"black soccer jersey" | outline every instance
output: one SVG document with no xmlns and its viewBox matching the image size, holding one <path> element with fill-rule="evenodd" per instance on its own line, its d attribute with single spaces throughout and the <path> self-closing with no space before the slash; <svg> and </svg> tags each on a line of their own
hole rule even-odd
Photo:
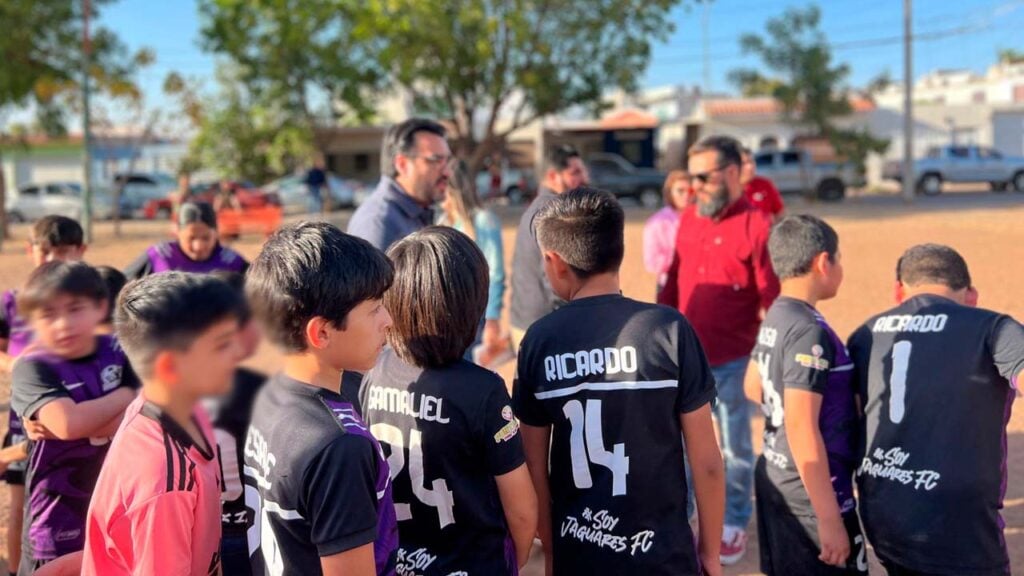
<svg viewBox="0 0 1024 576">
<path fill-rule="evenodd" d="M 550 485 L 552 498 L 553 558 L 555 574 L 697 574 L 699 565 L 694 538 L 687 520 L 684 452 L 680 429 L 680 415 L 697 409 L 715 399 L 715 385 L 705 355 L 692 328 L 682 315 L 672 308 L 638 302 L 616 294 L 577 299 L 536 322 L 525 336 L 520 351 L 514 401 L 517 416 L 528 426 L 552 426 Z"/>
<path fill-rule="evenodd" d="M 397 574 L 486 576 L 512 575 L 517 572 L 516 558 L 494 477 L 516 469 L 525 462 L 517 421 L 512 415 L 511 402 L 503 380 L 498 375 L 464 360 L 442 369 L 421 369 L 405 363 L 390 349 L 386 349 L 363 381 L 361 397 L 365 420 L 389 457 L 400 538 L 396 570 Z"/>
<path fill-rule="evenodd" d="M 318 575 L 322 573 L 320 557 L 338 554 L 373 543 L 377 573 L 386 576 L 395 574 L 395 551 L 398 539 L 388 466 L 380 447 L 348 400 L 340 394 L 307 384 L 279 374 L 268 381 L 257 397 L 244 450 L 244 489 L 246 504 L 256 512 L 257 520 L 249 530 L 248 537 L 253 573 Z"/>
<path fill-rule="evenodd" d="M 780 497 L 793 514 L 806 516 L 814 514 L 806 489 L 799 475 L 784 426 L 786 389 L 797 389 L 821 395 L 822 400 L 818 425 L 826 448 L 832 483 L 841 513 L 852 511 L 855 505 L 852 487 L 854 469 L 856 465 L 856 437 L 857 413 L 851 377 L 852 365 L 844 345 L 818 312 L 806 302 L 781 296 L 771 306 L 759 331 L 758 340 L 752 355 L 760 371 L 762 392 L 762 409 L 765 415 L 764 444 L 763 457 L 766 461 L 765 473 Z"/>
<path fill-rule="evenodd" d="M 864 456 L 857 472 L 862 518 L 866 532 L 880 557 L 912 570 L 936 574 L 1008 574 L 1009 566 L 999 511 L 1006 489 L 1006 427 L 1015 393 L 1013 380 L 1024 368 L 1024 328 L 1012 318 L 989 311 L 962 306 L 940 296 L 922 295 L 871 319 L 850 337 L 849 350 L 856 366 L 855 381 L 864 402 Z"/>
<path fill-rule="evenodd" d="M 268 377 L 264 374 L 243 368 L 236 369 L 231 393 L 221 398 L 212 398 L 202 402 L 212 421 L 222 473 L 222 529 L 224 533 L 245 532 L 253 524 L 254 510 L 246 506 L 242 479 L 244 442 L 251 419 L 255 398 Z"/>
</svg>

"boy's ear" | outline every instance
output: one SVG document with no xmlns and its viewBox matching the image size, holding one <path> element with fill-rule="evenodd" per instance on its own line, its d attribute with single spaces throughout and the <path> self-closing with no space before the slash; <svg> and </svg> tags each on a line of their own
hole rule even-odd
<svg viewBox="0 0 1024 576">
<path fill-rule="evenodd" d="M 108 299 L 105 299 L 96 301 L 97 307 L 100 313 L 100 318 L 106 318 L 109 312 L 110 305 Z"/>
<path fill-rule="evenodd" d="M 829 268 L 833 263 L 828 253 L 823 251 L 816 256 L 812 262 L 812 270 L 822 275 L 826 274 Z"/>
<path fill-rule="evenodd" d="M 543 258 L 550 263 L 552 270 L 557 278 L 564 278 L 570 273 L 570 269 L 568 265 L 560 255 L 556 252 L 548 250 L 542 250 Z"/>
<path fill-rule="evenodd" d="M 906 297 L 905 294 L 905 287 L 901 281 L 897 280 L 894 285 L 894 299 L 897 304 L 902 304 Z"/>
<path fill-rule="evenodd" d="M 979 292 L 976 287 L 970 286 L 966 288 L 964 300 L 965 305 L 971 307 L 977 307 L 979 298 Z"/>
<path fill-rule="evenodd" d="M 317 316 L 308 320 L 305 327 L 305 338 L 308 346 L 315 349 L 323 349 L 329 343 L 329 333 L 326 329 L 328 325 L 329 321 L 322 317 Z"/>
<path fill-rule="evenodd" d="M 153 372 L 156 379 L 161 382 L 172 385 L 177 384 L 179 376 L 176 359 L 174 353 L 166 350 L 162 350 L 157 354 L 153 364 Z"/>
</svg>

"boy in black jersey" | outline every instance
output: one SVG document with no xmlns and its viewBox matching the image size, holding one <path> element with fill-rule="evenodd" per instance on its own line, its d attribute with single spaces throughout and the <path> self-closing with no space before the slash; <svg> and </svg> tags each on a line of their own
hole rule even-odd
<svg viewBox="0 0 1024 576">
<path fill-rule="evenodd" d="M 393 319 L 386 349 L 363 381 L 361 397 L 366 422 L 389 454 L 400 537 L 396 573 L 439 576 L 454 574 L 513 576 L 528 558 L 536 530 L 537 502 L 505 383 L 498 375 L 463 359 L 463 352 L 474 339 L 487 302 L 487 263 L 477 245 L 466 235 L 448 227 L 429 227 L 393 244 L 388 253 L 396 268 L 395 281 L 383 300 Z"/>
<path fill-rule="evenodd" d="M 259 518 L 249 530 L 250 556 L 254 573 L 343 576 L 371 574 L 394 575 L 398 537 L 389 468 L 380 446 L 341 387 L 343 371 L 369 371 L 385 344 L 391 320 L 381 298 L 393 281 L 393 266 L 386 256 L 364 240 L 346 234 L 326 222 L 301 222 L 282 227 L 270 237 L 247 274 L 246 287 L 250 302 L 269 340 L 284 352 L 283 369 L 269 380 L 257 396 L 245 444 L 243 479 L 246 502 Z"/>
<path fill-rule="evenodd" d="M 849 339 L 849 351 L 856 367 L 854 379 L 865 408 L 862 429 L 863 458 L 857 471 L 861 515 L 865 531 L 878 556 L 891 575 L 947 575 L 1002 576 L 1011 572 L 1000 513 L 1007 485 L 1006 427 L 1012 403 L 1024 378 L 1024 327 L 1010 316 L 974 307 L 978 301 L 965 260 L 954 249 L 929 243 L 908 249 L 898 261 L 896 291 L 898 306 L 868 320 Z"/>
<path fill-rule="evenodd" d="M 616 199 L 607 192 L 579 187 L 554 199 L 538 213 L 535 223 L 546 274 L 555 293 L 569 303 L 530 326 L 520 350 L 513 404 L 521 421 L 528 466 L 540 501 L 539 532 L 546 553 L 548 575 L 603 574 L 688 575 L 721 573 L 719 557 L 725 497 L 724 468 L 712 424 L 711 403 L 715 398 L 714 382 L 700 343 L 686 319 L 675 309 L 631 300 L 620 295 L 618 271 L 624 254 L 624 214 Z M 686 515 L 687 487 L 684 458 L 691 463 L 700 527 L 699 539 L 694 538 Z"/>
<path fill-rule="evenodd" d="M 856 402 L 850 375 L 853 367 L 843 343 L 815 308 L 817 302 L 835 297 L 844 276 L 837 234 L 826 222 L 810 215 L 794 215 L 784 219 L 773 228 L 768 244 L 772 265 L 781 282 L 781 296 L 773 303 L 762 323 L 746 379 L 747 396 L 761 404 L 765 416 L 764 451 L 755 468 L 755 482 L 761 570 L 770 576 L 802 575 L 815 576 L 866 574 L 867 570 L 865 543 L 858 523 L 851 481 L 856 462 Z"/>
<path fill-rule="evenodd" d="M 248 576 L 251 572 L 247 541 L 247 532 L 254 524 L 254 509 L 246 504 L 242 479 L 244 443 L 252 415 L 255 398 L 267 379 L 265 374 L 240 366 L 235 371 L 230 392 L 224 396 L 205 399 L 203 405 L 210 417 L 214 432 L 221 469 L 222 483 L 222 523 L 221 560 L 224 575 Z M 245 302 L 244 275 L 236 272 L 216 271 L 211 274 L 219 278 L 234 289 L 243 303 L 239 311 L 239 340 L 242 351 L 242 361 L 251 357 L 257 351 L 261 338 L 261 330 L 252 317 L 251 310 Z"/>
</svg>

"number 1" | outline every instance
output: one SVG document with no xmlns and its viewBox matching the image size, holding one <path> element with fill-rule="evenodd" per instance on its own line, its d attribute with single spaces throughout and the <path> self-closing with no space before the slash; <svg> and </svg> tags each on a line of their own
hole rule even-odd
<svg viewBox="0 0 1024 576">
<path fill-rule="evenodd" d="M 579 400 L 572 400 L 563 405 L 563 412 L 571 424 L 570 437 L 570 454 L 574 482 L 578 489 L 592 488 L 592 483 L 589 462 L 608 468 L 612 473 L 612 496 L 626 495 L 627 490 L 626 481 L 629 471 L 629 459 L 625 454 L 624 443 L 614 444 L 611 451 L 607 450 L 604 445 L 601 417 L 601 400 L 586 400 L 586 409 Z"/>
<path fill-rule="evenodd" d="M 901 423 L 905 415 L 906 403 L 906 383 L 912 346 L 911 341 L 899 341 L 894 344 L 892 355 L 892 368 L 890 378 L 890 393 L 889 416 L 891 421 L 895 424 Z"/>
</svg>

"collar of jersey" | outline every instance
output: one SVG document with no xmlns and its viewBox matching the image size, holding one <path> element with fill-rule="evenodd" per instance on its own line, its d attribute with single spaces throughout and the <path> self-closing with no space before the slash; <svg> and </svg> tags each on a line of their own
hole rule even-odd
<svg viewBox="0 0 1024 576">
<path fill-rule="evenodd" d="M 213 460 L 213 452 L 196 443 L 192 436 L 172 418 L 158 406 L 148 401 L 145 401 L 139 413 L 144 416 L 152 419 L 159 423 L 165 432 L 172 436 L 178 443 L 187 449 L 193 447 L 207 460 Z M 203 434 L 202 429 L 193 415 L 191 418 L 198 431 Z M 204 437 L 203 439 L 208 446 L 212 446 L 209 439 Z"/>
</svg>

